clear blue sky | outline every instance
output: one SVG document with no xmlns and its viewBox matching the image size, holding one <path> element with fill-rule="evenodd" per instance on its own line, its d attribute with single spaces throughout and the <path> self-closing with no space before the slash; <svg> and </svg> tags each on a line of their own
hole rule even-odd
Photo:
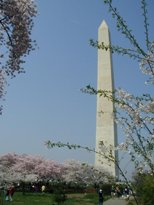
<svg viewBox="0 0 154 205">
<path fill-rule="evenodd" d="M 115 44 L 129 47 L 128 43 L 116 29 L 115 22 L 111 17 L 106 6 L 105 7 L 102 0 L 36 0 L 38 8 L 38 15 L 35 20 L 35 25 L 33 31 L 32 38 L 36 40 L 39 47 L 26 58 L 25 69 L 27 74 L 22 74 L 11 80 L 5 98 L 3 114 L 0 118 L 0 126 L 1 134 L 0 143 L 1 145 L 0 154 L 11 152 L 32 154 L 39 155 L 55 160 L 62 161 L 69 159 L 76 159 L 87 162 L 94 163 L 94 155 L 85 152 L 54 149 L 50 151 L 44 145 L 44 141 L 50 139 L 57 141 L 75 143 L 92 147 L 95 147 L 96 100 L 97 97 L 84 94 L 79 90 L 89 84 L 96 87 L 97 69 L 97 50 L 89 45 L 89 39 L 93 38 L 97 40 L 97 30 L 102 20 L 105 19 L 110 29 L 112 43 Z M 145 92 L 152 92 L 152 88 L 144 86 L 144 77 L 139 70 L 138 64 L 126 58 L 122 58 L 117 56 L 113 56 L 113 66 L 115 77 L 115 87 L 122 87 L 128 91 L 137 94 Z M 141 44 L 144 42 L 143 23 L 140 8 L 140 1 L 119 0 L 114 1 L 122 14 L 138 38 Z M 154 28 L 152 23 L 154 6 L 154 0 L 149 0 L 149 16 L 151 24 L 150 30 L 151 36 L 154 36 Z M 118 140 L 121 141 L 121 135 Z"/>
</svg>

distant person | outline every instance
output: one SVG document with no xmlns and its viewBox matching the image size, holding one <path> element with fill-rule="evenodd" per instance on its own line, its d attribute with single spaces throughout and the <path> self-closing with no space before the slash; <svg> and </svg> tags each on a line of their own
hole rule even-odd
<svg viewBox="0 0 154 205">
<path fill-rule="evenodd" d="M 34 190 L 35 192 L 39 192 L 39 188 L 38 184 L 35 184 L 34 186 Z"/>
<path fill-rule="evenodd" d="M 103 192 L 101 188 L 98 193 L 99 201 L 98 205 L 103 205 L 104 197 L 103 196 Z"/>
<path fill-rule="evenodd" d="M 8 201 L 12 201 L 13 200 L 13 196 L 14 192 L 15 191 L 13 186 L 9 186 L 6 192 L 6 195 L 5 200 Z"/>
<path fill-rule="evenodd" d="M 118 198 L 119 197 L 121 196 L 121 192 L 118 185 L 117 187 L 116 185 L 115 192 Z"/>
<path fill-rule="evenodd" d="M 129 199 L 129 188 L 126 186 L 124 190 L 124 195 L 126 199 Z"/>
<path fill-rule="evenodd" d="M 13 200 L 14 190 L 15 192 L 14 187 L 14 186 L 11 186 L 9 189 L 9 197 L 11 202 Z"/>
<path fill-rule="evenodd" d="M 45 191 L 45 187 L 46 189 L 45 185 L 42 185 L 41 188 L 42 193 L 46 192 Z"/>
<path fill-rule="evenodd" d="M 115 195 L 115 189 L 113 185 L 111 188 L 111 197 L 114 197 Z"/>
<path fill-rule="evenodd" d="M 9 188 L 7 188 L 5 198 L 6 201 L 10 200 L 9 199 Z"/>
</svg>

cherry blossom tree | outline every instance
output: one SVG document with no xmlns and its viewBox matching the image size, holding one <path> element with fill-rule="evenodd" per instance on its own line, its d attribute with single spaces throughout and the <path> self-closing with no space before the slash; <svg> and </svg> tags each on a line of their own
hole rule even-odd
<svg viewBox="0 0 154 205">
<path fill-rule="evenodd" d="M 25 181 L 33 182 L 39 180 L 49 180 L 54 178 L 55 179 L 60 179 L 61 177 L 62 170 L 64 169 L 62 165 L 51 160 L 44 159 L 43 157 L 24 154 L 21 155 L 9 153 L 8 154 L 0 156 L 0 182 L 2 183 L 6 182 L 9 183 L 13 181 L 16 182 L 22 181 L 27 182 Z"/>
<path fill-rule="evenodd" d="M 15 75 L 24 72 L 23 63 L 25 62 L 24 58 L 28 55 L 29 55 L 30 51 L 34 49 L 34 41 L 31 40 L 31 33 L 33 26 L 33 17 L 35 17 L 37 12 L 36 7 L 36 6 L 33 0 L 0 0 L 0 97 L 1 101 L 4 97 L 5 93 L 5 87 L 7 83 L 7 78 L 8 76 L 13 77 L 17 76 Z M 2 105 L 1 107 L 1 112 L 2 110 Z"/>
<path fill-rule="evenodd" d="M 65 163 L 61 164 L 54 161 L 53 160 L 45 159 L 43 157 L 24 154 L 18 155 L 20 154 L 11 153 L 10 153 L 0 156 L 0 182 L 1 184 L 13 182 L 32 182 L 41 181 L 61 183 L 65 182 L 66 183 L 72 183 L 70 182 L 87 185 L 92 185 L 102 183 L 100 182 L 107 183 L 113 180 L 112 176 L 109 177 L 107 172 L 102 168 L 92 166 L 85 163 L 73 160 L 67 161 Z"/>
<path fill-rule="evenodd" d="M 92 186 L 97 185 L 101 183 L 106 183 L 113 182 L 114 180 L 111 175 L 109 178 L 109 174 L 101 167 L 96 167 L 92 165 L 87 164 L 79 161 L 73 160 L 69 160 L 64 163 L 65 170 L 63 176 L 65 182 L 68 183 L 76 183 L 86 185 L 90 185 Z"/>
<path fill-rule="evenodd" d="M 37 166 L 35 168 L 35 173 L 38 174 L 39 178 L 43 180 L 48 180 L 46 181 L 51 180 L 49 181 L 56 180 L 62 180 L 62 174 L 64 169 L 65 169 L 63 164 L 60 164 L 55 162 L 51 160 L 42 160 L 42 162 L 37 164 Z"/>
</svg>

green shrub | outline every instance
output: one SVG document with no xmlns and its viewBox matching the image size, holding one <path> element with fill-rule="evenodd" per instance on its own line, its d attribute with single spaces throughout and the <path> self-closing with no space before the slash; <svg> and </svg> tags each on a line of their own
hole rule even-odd
<svg viewBox="0 0 154 205">
<path fill-rule="evenodd" d="M 143 173 L 145 174 L 139 174 L 135 176 L 135 184 L 134 184 L 136 188 L 136 194 L 138 199 L 141 204 L 146 205 L 153 205 L 154 203 L 154 177 L 151 175 L 147 173 Z"/>
<path fill-rule="evenodd" d="M 62 189 L 58 189 L 55 191 L 54 192 L 53 198 L 54 200 L 58 205 L 62 203 L 66 200 L 66 196 L 64 191 Z"/>
</svg>

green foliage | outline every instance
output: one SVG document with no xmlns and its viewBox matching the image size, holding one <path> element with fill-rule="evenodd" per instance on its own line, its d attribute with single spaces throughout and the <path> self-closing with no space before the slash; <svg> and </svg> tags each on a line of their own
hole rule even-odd
<svg viewBox="0 0 154 205">
<path fill-rule="evenodd" d="M 96 187 L 97 190 L 102 189 L 103 190 L 103 194 L 109 196 L 110 196 L 111 192 L 112 184 L 105 183 L 101 183 L 97 186 Z"/>
<path fill-rule="evenodd" d="M 126 39 L 128 39 L 133 48 L 134 49 L 128 49 L 132 52 L 126 52 L 127 49 L 126 49 L 124 49 L 124 53 L 122 54 L 130 54 L 135 53 L 138 55 L 135 57 L 140 58 L 142 56 L 144 56 L 145 58 L 146 54 L 145 51 L 142 49 L 137 40 L 133 34 L 132 30 L 128 27 L 127 23 L 124 19 L 120 14 L 118 10 L 114 5 L 113 7 L 113 2 L 110 0 L 104 0 L 104 3 L 107 4 L 109 12 L 110 12 L 112 16 L 116 21 L 117 30 L 123 34 L 121 35 L 124 35 Z M 148 30 L 147 13 L 147 5 L 145 0 L 142 0 L 141 3 L 141 8 L 143 11 L 144 22 L 144 26 L 146 31 L 145 31 L 147 44 L 149 44 L 148 34 Z"/>
<path fill-rule="evenodd" d="M 59 142 L 53 142 L 49 140 L 45 142 L 45 147 L 46 145 L 48 149 L 54 148 L 55 147 L 62 148 L 66 147 L 66 148 L 75 150 L 77 149 L 81 149 L 85 150 L 89 152 L 93 152 L 99 155 L 100 155 L 105 158 L 109 160 L 110 161 L 115 162 L 115 160 L 113 156 L 113 155 L 110 154 L 110 150 L 108 154 L 103 153 L 105 152 L 101 152 L 101 153 L 96 151 L 94 148 L 90 148 L 85 146 L 83 146 L 76 144 L 65 143 Z"/>
<path fill-rule="evenodd" d="M 132 201 L 130 201 L 129 200 L 128 205 L 134 205 L 136 204 Z"/>
<path fill-rule="evenodd" d="M 150 205 L 154 204 L 154 177 L 151 175 L 147 173 L 143 173 L 145 174 L 138 174 L 135 176 L 135 180 L 134 184 L 136 188 L 136 193 L 139 200 L 141 204 L 146 205 Z"/>
<path fill-rule="evenodd" d="M 145 30 L 146 42 L 147 49 L 149 50 L 150 48 L 149 33 L 148 29 L 149 25 L 147 15 L 148 15 L 147 6 L 146 0 L 141 0 L 141 6 L 143 13 L 142 14 L 144 18 L 144 26 Z"/>
<path fill-rule="evenodd" d="M 112 53 L 116 53 L 122 55 L 126 55 L 130 58 L 136 59 L 138 62 L 142 63 L 145 61 L 147 62 L 147 66 L 146 69 L 150 74 L 152 76 L 154 75 L 153 64 L 153 58 L 151 58 L 149 54 L 151 52 L 153 55 L 153 41 L 150 41 L 149 36 L 149 32 L 148 13 L 148 5 L 146 0 L 142 0 L 140 1 L 141 7 L 141 11 L 143 18 L 143 22 L 145 38 L 145 45 L 146 49 L 142 48 L 138 41 L 137 37 L 133 35 L 132 29 L 129 28 L 126 21 L 124 19 L 120 14 L 118 10 L 114 5 L 114 3 L 110 0 L 104 0 L 104 3 L 107 5 L 108 9 L 116 23 L 117 30 L 128 40 L 130 44 L 130 48 L 125 48 L 119 45 L 106 45 L 102 42 L 95 41 L 91 39 L 90 41 L 90 45 L 99 49 L 107 50 L 110 49 Z M 150 76 L 149 81 L 149 82 L 153 81 Z"/>
<path fill-rule="evenodd" d="M 64 190 L 60 188 L 58 188 L 58 189 L 54 191 L 54 195 L 53 198 L 55 202 L 59 204 L 63 203 L 66 199 L 66 196 Z"/>
</svg>

